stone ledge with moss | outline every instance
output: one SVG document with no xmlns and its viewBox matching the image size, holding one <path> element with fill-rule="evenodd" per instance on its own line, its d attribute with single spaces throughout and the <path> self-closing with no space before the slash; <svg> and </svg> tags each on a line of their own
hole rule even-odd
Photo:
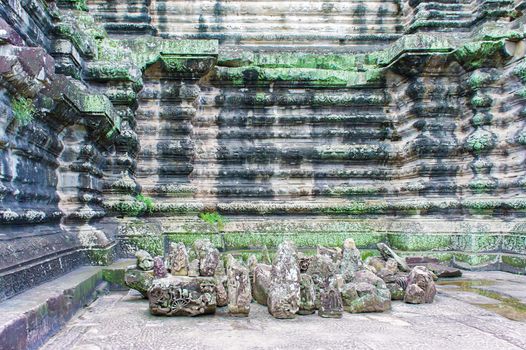
<svg viewBox="0 0 526 350">
<path fill-rule="evenodd" d="M 377 242 L 387 243 L 401 256 L 423 256 L 465 269 L 507 271 L 526 275 L 526 165 L 526 83 L 524 3 L 510 0 L 444 2 L 404 0 L 368 1 L 237 1 L 225 2 L 137 1 L 67 0 L 55 1 L 3 1 L 0 12 L 0 115 L 0 231 L 0 302 L 87 264 L 106 265 L 143 249 L 154 256 L 165 256 L 173 242 L 190 246 L 197 240 L 208 239 L 212 248 L 235 257 L 268 257 L 284 240 L 293 240 L 301 254 L 312 255 L 318 246 L 341 247 L 345 238 L 353 238 L 364 259 L 374 255 Z M 328 315 L 339 315 L 339 300 L 327 292 Z M 385 289 L 373 283 L 369 295 L 381 296 Z M 349 286 L 346 298 L 353 297 L 357 286 Z M 231 273 L 244 276 L 241 268 Z"/>
</svg>

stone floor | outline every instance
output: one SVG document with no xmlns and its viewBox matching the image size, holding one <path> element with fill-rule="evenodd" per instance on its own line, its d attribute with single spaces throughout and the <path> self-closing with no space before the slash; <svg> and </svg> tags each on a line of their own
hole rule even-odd
<svg viewBox="0 0 526 350">
<path fill-rule="evenodd" d="M 192 318 L 162 318 L 149 315 L 146 301 L 131 293 L 114 292 L 101 298 L 80 312 L 64 329 L 45 344 L 44 349 L 256 349 L 428 349 L 500 349 L 526 349 L 526 277 L 496 272 L 465 273 L 465 278 L 441 285 L 435 303 L 426 305 L 410 305 L 395 301 L 391 311 L 378 314 L 345 314 L 342 319 L 324 319 L 315 315 L 298 317 L 293 320 L 276 320 L 269 315 L 265 307 L 253 303 L 249 318 L 230 318 L 223 309 L 215 315 Z"/>
</svg>

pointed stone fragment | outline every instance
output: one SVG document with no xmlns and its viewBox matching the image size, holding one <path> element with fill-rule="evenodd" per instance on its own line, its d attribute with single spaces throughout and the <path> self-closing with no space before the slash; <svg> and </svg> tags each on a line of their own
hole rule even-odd
<svg viewBox="0 0 526 350">
<path fill-rule="evenodd" d="M 272 265 L 272 261 L 270 257 L 270 255 L 268 249 L 266 245 L 264 245 L 261 252 L 261 263 L 267 264 L 268 265 Z"/>
<path fill-rule="evenodd" d="M 254 300 L 261 305 L 267 306 L 268 294 L 270 284 L 271 266 L 264 264 L 257 264 L 254 270 L 254 273 L 252 277 L 252 295 Z"/>
<path fill-rule="evenodd" d="M 250 279 L 252 294 L 254 290 L 254 277 L 253 279 L 254 273 L 255 268 L 258 264 L 256 256 L 253 254 L 251 254 L 248 259 L 247 261 L 247 265 L 249 270 L 249 279 Z"/>
<path fill-rule="evenodd" d="M 252 300 L 248 269 L 239 263 L 230 253 L 227 257 L 227 274 L 228 308 L 229 314 L 233 316 L 248 316 L 250 309 L 250 304 Z"/>
<path fill-rule="evenodd" d="M 170 243 L 168 258 L 168 265 L 170 269 L 171 274 L 175 276 L 183 276 L 188 275 L 188 271 L 189 263 L 188 254 L 185 245 L 180 242 L 178 243 Z"/>
<path fill-rule="evenodd" d="M 320 294 L 322 290 L 328 286 L 335 278 L 338 270 L 336 266 L 330 257 L 326 255 L 319 255 L 319 254 L 311 258 L 309 266 L 306 273 L 310 275 L 313 281 L 316 295 L 316 308 L 320 308 Z"/>
<path fill-rule="evenodd" d="M 306 315 L 313 314 L 316 310 L 315 299 L 316 301 L 316 295 L 313 281 L 311 276 L 307 274 L 303 273 L 300 276 L 300 294 L 299 309 L 298 314 L 302 315 Z"/>
<path fill-rule="evenodd" d="M 343 246 L 342 259 L 340 267 L 340 273 L 346 283 L 351 282 L 354 278 L 355 272 L 363 268 L 363 265 L 360 252 L 357 247 L 353 239 L 351 238 L 345 240 Z"/>
<path fill-rule="evenodd" d="M 227 277 L 225 276 L 215 276 L 214 279 L 215 279 L 216 287 L 216 299 L 217 305 L 218 307 L 222 307 L 228 305 L 228 295 L 226 287 L 227 283 Z"/>
<path fill-rule="evenodd" d="M 268 300 L 268 309 L 270 314 L 277 318 L 294 318 L 299 309 L 300 289 L 300 271 L 296 256 L 296 249 L 294 245 L 291 241 L 285 241 L 279 245 L 271 271 L 271 276 Z"/>
<path fill-rule="evenodd" d="M 220 254 L 219 252 L 212 244 L 207 238 L 203 240 L 196 240 L 193 247 L 197 257 L 199 260 L 199 270 L 200 276 L 213 276 L 216 270 L 217 266 L 219 262 Z"/>
<path fill-rule="evenodd" d="M 165 278 L 168 274 L 163 258 L 159 256 L 158 256 L 154 258 L 154 264 L 153 269 L 155 278 Z"/>
<path fill-rule="evenodd" d="M 399 256 L 388 246 L 384 243 L 379 243 L 378 242 L 377 247 L 380 252 L 382 256 L 386 262 L 389 258 L 393 258 L 397 263 L 400 270 L 406 272 L 410 271 L 410 269 L 408 265 L 405 260 Z"/>
<path fill-rule="evenodd" d="M 249 270 L 250 273 L 254 273 L 253 272 L 258 263 L 257 258 L 254 254 L 251 254 L 248 259 L 247 262 L 247 263 Z"/>
<path fill-rule="evenodd" d="M 199 260 L 197 259 L 195 259 L 191 261 L 188 266 L 188 276 L 192 277 L 196 277 L 199 276 Z"/>
</svg>

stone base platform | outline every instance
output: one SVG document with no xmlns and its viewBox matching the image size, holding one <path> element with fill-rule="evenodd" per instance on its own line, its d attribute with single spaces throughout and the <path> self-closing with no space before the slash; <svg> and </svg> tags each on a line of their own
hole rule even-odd
<svg viewBox="0 0 526 350">
<path fill-rule="evenodd" d="M 469 285 L 476 290 L 478 286 L 489 291 L 512 290 L 518 300 L 524 302 L 520 293 L 526 293 L 526 277 L 500 272 L 468 272 L 467 278 L 448 280 L 449 286 L 438 285 L 438 294 L 433 304 L 410 305 L 394 301 L 392 310 L 383 313 L 367 314 L 353 314 L 345 313 L 341 319 L 324 319 L 316 315 L 300 316 L 291 320 L 275 320 L 268 312 L 266 307 L 253 303 L 249 318 L 236 318 L 228 316 L 226 308 L 219 308 L 215 314 L 191 318 L 182 317 L 164 318 L 153 316 L 148 312 L 148 301 L 143 299 L 137 294 L 116 292 L 101 298 L 84 310 L 59 333 L 46 344 L 42 349 L 141 349 L 151 348 L 153 343 L 159 349 L 313 349 L 416 349 L 526 349 L 526 322 L 511 320 L 482 305 L 491 303 L 498 305 L 504 302 L 491 298 L 498 296 L 491 294 L 484 296 L 465 287 Z M 506 295 L 499 294 L 505 301 Z"/>
</svg>

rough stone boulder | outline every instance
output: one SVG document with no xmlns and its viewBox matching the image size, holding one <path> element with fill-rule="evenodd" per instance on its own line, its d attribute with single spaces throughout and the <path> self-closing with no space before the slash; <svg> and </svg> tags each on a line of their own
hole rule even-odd
<svg viewBox="0 0 526 350">
<path fill-rule="evenodd" d="M 316 295 L 316 308 L 320 308 L 320 294 L 322 290 L 329 286 L 336 277 L 338 270 L 336 265 L 330 257 L 326 255 L 316 254 L 310 261 L 309 266 L 306 273 L 312 277 L 313 282 Z"/>
<path fill-rule="evenodd" d="M 213 276 L 216 270 L 217 266 L 219 262 L 220 254 L 219 252 L 212 244 L 207 238 L 203 240 L 196 240 L 193 247 L 197 257 L 199 260 L 199 272 L 201 276 Z"/>
<path fill-rule="evenodd" d="M 154 280 L 148 292 L 149 306 L 150 311 L 153 315 L 174 316 L 192 316 L 215 313 L 216 309 L 216 287 L 214 278 L 204 277 L 170 276 L 168 277 Z"/>
<path fill-rule="evenodd" d="M 277 318 L 294 318 L 299 309 L 300 291 L 300 271 L 297 259 L 297 253 L 294 244 L 290 241 L 285 241 L 279 245 L 271 270 L 270 285 L 268 296 L 268 309 L 270 314 Z"/>
<path fill-rule="evenodd" d="M 386 260 L 385 260 L 380 256 L 369 256 L 364 262 L 365 267 L 375 273 L 376 273 L 381 270 L 386 266 Z"/>
<path fill-rule="evenodd" d="M 147 271 L 135 268 L 130 268 L 125 271 L 124 280 L 125 284 L 130 288 L 136 290 L 141 293 L 145 297 L 147 297 L 147 291 L 151 286 L 154 279 L 154 274 L 153 270 Z"/>
<path fill-rule="evenodd" d="M 168 266 L 172 275 L 177 276 L 184 276 L 188 275 L 189 261 L 188 254 L 186 248 L 184 244 L 180 242 L 181 243 L 171 243 L 169 247 L 168 260 Z"/>
<path fill-rule="evenodd" d="M 217 305 L 218 307 L 222 307 L 228 305 L 227 281 L 227 276 L 214 276 L 215 281 L 216 285 L 216 299 Z"/>
<path fill-rule="evenodd" d="M 372 265 L 368 265 L 375 274 L 383 280 L 386 284 L 391 294 L 391 300 L 403 300 L 405 292 L 407 275 L 409 275 L 405 272 L 401 272 L 398 267 L 398 263 L 393 258 L 389 258 L 385 260 L 379 257 L 375 257 L 375 259 L 371 259 L 367 262 Z"/>
<path fill-rule="evenodd" d="M 300 294 L 299 309 L 298 314 L 302 315 L 306 315 L 313 314 L 316 309 L 316 294 L 313 281 L 311 276 L 307 274 L 303 273 L 300 276 Z"/>
<path fill-rule="evenodd" d="M 444 265 L 439 260 L 435 258 L 425 257 L 409 257 L 405 260 L 411 268 L 417 266 L 423 266 L 427 268 L 432 272 L 439 278 L 462 277 L 462 272 L 460 269 Z"/>
<path fill-rule="evenodd" d="M 342 258 L 342 249 L 338 247 L 329 247 L 317 246 L 317 255 L 323 255 L 329 257 L 333 261 L 334 265 L 335 263 L 338 267 L 340 263 Z"/>
<path fill-rule="evenodd" d="M 228 302 L 228 310 L 230 315 L 235 316 L 248 316 L 250 309 L 250 305 L 252 298 L 248 269 L 239 263 L 230 253 L 227 258 L 227 280 Z"/>
<path fill-rule="evenodd" d="M 433 276 L 432 272 L 425 267 L 421 266 L 415 266 L 412 270 L 407 278 L 407 287 L 405 291 L 404 302 L 414 304 L 428 303 L 432 303 L 436 294 L 436 289 L 435 284 L 433 280 Z"/>
<path fill-rule="evenodd" d="M 351 282 L 354 278 L 355 272 L 361 269 L 363 265 L 360 252 L 357 247 L 353 239 L 349 238 L 344 241 L 341 261 L 340 268 L 340 273 L 345 282 Z"/>
<path fill-rule="evenodd" d="M 355 281 L 344 285 L 342 289 L 342 297 L 344 310 L 353 313 L 378 312 L 382 312 L 391 308 L 391 295 L 384 281 L 368 270 L 356 271 Z"/>
<path fill-rule="evenodd" d="M 257 264 L 254 271 L 252 278 L 252 295 L 254 300 L 258 303 L 262 305 L 267 306 L 268 296 L 269 287 L 270 287 L 271 266 L 266 264 Z"/>
<path fill-rule="evenodd" d="M 139 250 L 135 253 L 136 261 L 136 265 L 138 269 L 145 271 L 152 270 L 154 265 L 154 262 L 152 257 L 147 251 L 143 250 Z"/>
<path fill-rule="evenodd" d="M 386 261 L 390 258 L 392 258 L 397 262 L 399 270 L 406 272 L 410 271 L 410 269 L 408 265 L 405 260 L 396 254 L 389 246 L 384 243 L 379 243 L 378 242 L 377 247 L 380 252 L 382 256 Z"/>
</svg>

